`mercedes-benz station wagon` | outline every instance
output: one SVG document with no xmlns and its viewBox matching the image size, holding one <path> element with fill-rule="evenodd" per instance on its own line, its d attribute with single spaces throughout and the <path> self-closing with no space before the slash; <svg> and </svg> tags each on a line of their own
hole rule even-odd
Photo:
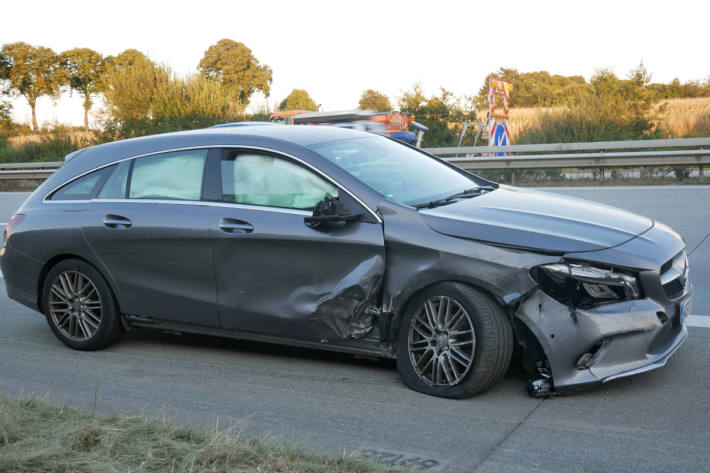
<svg viewBox="0 0 710 473">
<path fill-rule="evenodd" d="M 662 223 L 621 210 L 577 199 L 498 184 L 469 173 L 424 152 L 381 136 L 332 127 L 251 126 L 214 128 L 131 139 L 88 148 L 69 155 L 65 164 L 30 196 L 8 223 L 0 253 L 0 263 L 9 297 L 44 314 L 53 332 L 67 347 L 91 351 L 111 344 L 132 327 L 144 327 L 311 347 L 377 357 L 395 358 L 403 382 L 414 390 L 446 397 L 467 397 L 486 390 L 507 373 L 514 351 L 532 375 L 528 388 L 537 396 L 597 384 L 662 366 L 687 338 L 685 319 L 690 310 L 691 294 L 684 240 Z"/>
</svg>

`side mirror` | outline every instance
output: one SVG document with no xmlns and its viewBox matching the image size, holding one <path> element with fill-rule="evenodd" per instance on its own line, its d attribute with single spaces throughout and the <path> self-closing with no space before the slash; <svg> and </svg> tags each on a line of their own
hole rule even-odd
<svg viewBox="0 0 710 473">
<path fill-rule="evenodd" d="M 342 202 L 336 197 L 326 196 L 326 198 L 316 204 L 312 216 L 306 217 L 304 219 L 305 224 L 312 228 L 317 228 L 322 222 L 347 222 L 356 220 L 362 216 L 362 213 L 349 213 Z"/>
</svg>

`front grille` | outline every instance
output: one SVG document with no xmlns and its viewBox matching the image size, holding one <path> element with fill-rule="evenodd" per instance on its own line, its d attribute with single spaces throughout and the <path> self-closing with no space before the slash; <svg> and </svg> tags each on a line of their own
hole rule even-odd
<svg viewBox="0 0 710 473">
<path fill-rule="evenodd" d="M 681 278 L 679 277 L 663 285 L 664 291 L 668 299 L 675 299 L 681 296 L 684 290 L 684 286 L 681 282 Z"/>
</svg>

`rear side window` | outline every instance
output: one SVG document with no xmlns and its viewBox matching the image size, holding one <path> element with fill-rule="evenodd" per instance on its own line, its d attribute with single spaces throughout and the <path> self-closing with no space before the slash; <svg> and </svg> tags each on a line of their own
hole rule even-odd
<svg viewBox="0 0 710 473">
<path fill-rule="evenodd" d="M 67 184 L 52 194 L 49 200 L 88 200 L 93 199 L 98 191 L 103 185 L 107 178 L 113 171 L 116 166 L 110 166 L 88 174 L 73 181 Z"/>
<path fill-rule="evenodd" d="M 202 186 L 207 150 L 189 150 L 161 154 L 138 158 L 134 162 L 129 184 L 128 197 L 134 199 L 201 200 Z"/>
<path fill-rule="evenodd" d="M 231 151 L 224 154 L 221 163 L 223 197 L 224 201 L 235 203 L 305 210 L 312 210 L 316 204 L 327 196 L 338 197 L 338 191 L 336 187 L 306 168 L 289 160 L 270 155 L 247 152 Z"/>
</svg>

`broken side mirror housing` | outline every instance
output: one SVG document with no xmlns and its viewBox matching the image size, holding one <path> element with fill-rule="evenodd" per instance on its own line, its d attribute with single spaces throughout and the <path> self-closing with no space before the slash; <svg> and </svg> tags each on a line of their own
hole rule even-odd
<svg viewBox="0 0 710 473">
<path fill-rule="evenodd" d="M 304 221 L 309 227 L 314 228 L 318 227 L 324 222 L 347 222 L 359 219 L 364 214 L 360 213 L 350 213 L 342 202 L 339 201 L 338 197 L 334 197 L 327 195 L 324 199 L 316 204 L 312 216 L 305 217 Z"/>
</svg>

